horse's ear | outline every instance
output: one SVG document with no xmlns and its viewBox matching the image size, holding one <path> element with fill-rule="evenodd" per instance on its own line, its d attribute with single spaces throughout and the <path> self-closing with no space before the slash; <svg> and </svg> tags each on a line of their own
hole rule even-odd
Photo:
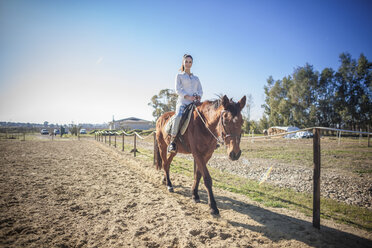
<svg viewBox="0 0 372 248">
<path fill-rule="evenodd" d="M 246 103 L 246 96 L 243 96 L 241 100 L 238 102 L 240 107 L 240 109 L 241 111 L 244 107 Z"/>
<path fill-rule="evenodd" d="M 225 94 L 222 98 L 222 107 L 223 105 L 224 109 L 228 109 L 227 108 L 229 104 L 229 100 L 227 96 Z"/>
</svg>

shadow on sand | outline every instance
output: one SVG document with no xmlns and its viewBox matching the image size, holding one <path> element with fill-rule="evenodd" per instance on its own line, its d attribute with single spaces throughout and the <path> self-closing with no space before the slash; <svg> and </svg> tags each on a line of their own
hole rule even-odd
<svg viewBox="0 0 372 248">
<path fill-rule="evenodd" d="M 278 242 L 281 240 L 297 240 L 310 246 L 319 247 L 372 247 L 372 241 L 355 235 L 332 228 L 324 226 L 319 230 L 313 227 L 311 222 L 292 217 L 278 213 L 227 197 L 215 194 L 215 198 L 217 202 L 218 207 L 223 210 L 232 210 L 243 215 L 247 216 L 261 225 L 252 225 L 240 222 L 236 220 L 227 220 L 231 225 L 241 227 L 254 232 L 258 232 L 274 242 Z M 190 188 L 179 186 L 175 186 L 175 193 L 191 198 Z M 208 199 L 206 191 L 203 190 L 199 190 L 201 204 L 208 204 Z"/>
</svg>

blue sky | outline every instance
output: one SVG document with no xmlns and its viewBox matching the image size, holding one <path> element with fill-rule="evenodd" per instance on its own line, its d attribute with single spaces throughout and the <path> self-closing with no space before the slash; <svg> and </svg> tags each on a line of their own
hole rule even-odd
<svg viewBox="0 0 372 248">
<path fill-rule="evenodd" d="M 271 74 L 276 80 L 292 73 L 294 68 L 310 63 L 318 72 L 326 67 L 339 68 L 339 53 L 349 52 L 356 60 L 362 52 L 371 62 L 372 58 L 372 1 L 38 1 L 0 0 L 0 121 L 67 123 L 101 123 L 110 121 L 113 115 L 118 119 L 134 116 L 153 121 L 151 106 L 147 105 L 151 97 L 164 88 L 173 88 L 175 76 L 180 66 L 183 54 L 188 53 L 194 56 L 193 72 L 200 77 L 204 92 L 203 99 L 212 99 L 217 94 L 224 93 L 238 101 L 244 94 L 252 94 L 253 100 L 252 119 L 259 119 L 264 111 L 260 108 L 264 101 L 264 85 Z"/>
</svg>

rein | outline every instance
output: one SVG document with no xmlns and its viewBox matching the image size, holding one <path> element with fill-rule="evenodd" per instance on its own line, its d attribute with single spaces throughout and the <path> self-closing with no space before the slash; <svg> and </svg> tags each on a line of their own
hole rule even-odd
<svg viewBox="0 0 372 248">
<path fill-rule="evenodd" d="M 226 130 L 226 126 L 225 122 L 223 118 L 223 113 L 227 110 L 223 110 L 221 113 L 219 120 L 219 124 L 222 125 L 224 133 L 225 133 L 224 137 L 222 137 L 222 142 L 220 138 L 223 135 L 221 135 L 217 137 L 216 136 L 208 127 L 205 121 L 201 115 L 199 111 L 195 105 L 194 106 L 194 107 L 200 118 L 204 124 L 207 129 L 216 140 L 218 144 L 219 143 L 223 145 L 225 144 L 225 141 L 227 137 L 240 137 L 240 135 L 234 134 L 228 134 Z"/>
<path fill-rule="evenodd" d="M 224 145 L 224 140 L 221 141 L 219 137 L 216 137 L 214 133 L 209 129 L 206 123 L 200 113 L 196 106 L 194 104 L 194 107 L 200 118 L 204 124 L 207 129 L 217 141 L 219 143 L 223 145 Z"/>
</svg>

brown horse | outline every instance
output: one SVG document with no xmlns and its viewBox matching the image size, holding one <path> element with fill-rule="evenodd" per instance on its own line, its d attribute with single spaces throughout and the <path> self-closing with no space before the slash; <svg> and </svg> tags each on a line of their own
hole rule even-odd
<svg viewBox="0 0 372 248">
<path fill-rule="evenodd" d="M 218 142 L 226 145 L 228 155 L 231 160 L 238 160 L 241 154 L 240 145 L 241 129 L 243 122 L 241 111 L 245 107 L 246 99 L 245 95 L 238 103 L 228 99 L 226 95 L 215 101 L 206 101 L 194 108 L 193 113 L 188 128 L 182 137 L 184 144 L 183 146 L 177 138 L 177 152 L 188 154 L 192 153 L 194 160 L 194 182 L 192 188 L 192 197 L 195 202 L 199 202 L 198 187 L 202 175 L 209 198 L 209 205 L 211 210 L 211 214 L 218 215 L 219 211 L 216 205 L 212 190 L 212 180 L 206 165 L 211 157 L 216 147 Z M 156 125 L 156 143 L 155 147 L 156 163 L 157 170 L 163 168 L 165 172 L 163 181 L 167 186 L 169 191 L 173 193 L 173 187 L 169 175 L 170 164 L 176 153 L 170 153 L 167 157 L 167 147 L 170 141 L 170 136 L 165 132 L 164 128 L 167 122 L 175 112 L 167 112 L 158 119 Z"/>
</svg>

